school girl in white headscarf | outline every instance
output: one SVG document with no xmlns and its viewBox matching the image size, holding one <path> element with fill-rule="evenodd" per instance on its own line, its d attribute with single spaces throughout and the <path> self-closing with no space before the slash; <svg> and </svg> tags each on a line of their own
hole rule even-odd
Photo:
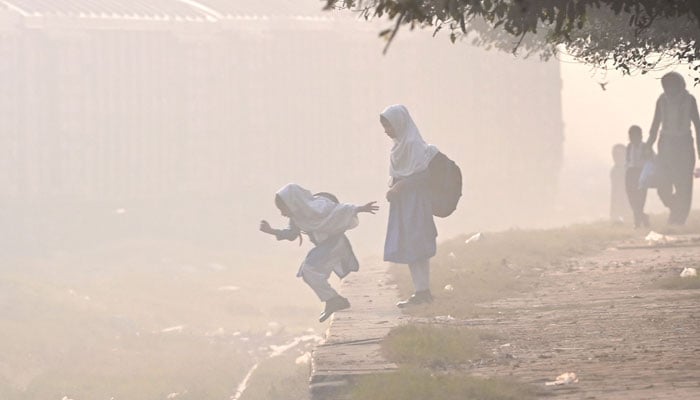
<svg viewBox="0 0 700 400">
<path fill-rule="evenodd" d="M 357 214 L 363 212 L 374 214 L 378 209 L 374 201 L 361 206 L 339 203 L 334 196 L 326 193 L 313 194 L 297 184 L 291 183 L 276 192 L 275 203 L 283 216 L 289 218 L 289 227 L 281 230 L 272 228 L 266 220 L 260 222 L 260 231 L 276 236 L 277 240 L 301 240 L 301 233 L 307 234 L 315 246 L 307 255 L 300 267 L 297 276 L 302 278 L 314 291 L 322 302 L 325 302 L 325 307 L 319 318 L 319 322 L 323 322 L 336 311 L 349 308 L 350 304 L 348 300 L 337 293 L 328 282 L 331 272 L 335 272 L 338 277 L 342 279 L 349 273 L 358 270 L 359 264 L 348 239 L 344 232 L 359 225 Z"/>
<path fill-rule="evenodd" d="M 435 255 L 437 231 L 433 218 L 429 187 L 429 174 L 428 167 L 434 156 L 439 152 L 436 147 L 425 142 L 405 106 L 401 105 L 393 105 L 386 108 L 380 115 L 380 121 L 386 133 L 394 142 L 390 157 L 390 188 L 386 195 L 390 205 L 389 218 L 384 250 L 384 260 L 395 263 L 408 264 L 414 285 L 415 293 L 406 300 L 397 303 L 398 308 L 432 301 L 429 274 L 429 259 Z"/>
</svg>

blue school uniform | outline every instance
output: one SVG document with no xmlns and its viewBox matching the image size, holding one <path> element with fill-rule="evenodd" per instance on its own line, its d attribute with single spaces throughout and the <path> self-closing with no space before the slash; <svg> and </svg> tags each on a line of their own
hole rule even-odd
<svg viewBox="0 0 700 400">
<path fill-rule="evenodd" d="M 384 260 L 395 263 L 410 264 L 433 257 L 436 253 L 436 244 L 437 230 L 433 218 L 429 187 L 429 171 L 425 170 L 401 179 L 407 180 L 396 198 L 390 203 L 390 207 L 387 231 L 384 249 Z"/>
<path fill-rule="evenodd" d="M 310 250 L 301 265 L 297 273 L 297 277 L 302 277 L 304 266 L 310 266 L 316 268 L 324 268 L 328 265 L 341 280 L 351 272 L 355 272 L 359 270 L 359 263 L 355 255 L 350 242 L 346 235 L 342 233 L 334 235 L 326 239 L 319 243 L 316 239 L 314 234 L 310 232 L 309 237 L 315 247 Z M 301 231 L 291 219 L 288 228 L 281 230 L 277 230 L 275 233 L 277 240 L 286 240 L 293 241 L 300 237 Z"/>
</svg>

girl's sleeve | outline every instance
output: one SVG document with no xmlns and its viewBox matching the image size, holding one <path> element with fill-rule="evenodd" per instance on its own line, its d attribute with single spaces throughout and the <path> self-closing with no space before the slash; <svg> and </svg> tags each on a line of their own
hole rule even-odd
<svg viewBox="0 0 700 400">
<path fill-rule="evenodd" d="M 694 126 L 695 130 L 696 147 L 699 155 L 700 153 L 700 131 L 699 133 L 700 125 L 700 116 L 698 112 L 698 106 L 695 97 L 691 95 L 691 108 L 690 112 L 691 120 Z"/>
<path fill-rule="evenodd" d="M 429 168 L 421 172 L 417 172 L 405 178 L 401 179 L 403 185 L 401 186 L 414 188 L 421 187 L 428 185 L 430 181 L 430 173 Z"/>
<path fill-rule="evenodd" d="M 657 101 L 654 115 L 651 127 L 649 131 L 649 137 L 647 142 L 649 145 L 653 145 L 657 138 L 659 128 L 661 124 L 661 119 L 663 111 L 662 109 L 663 107 L 662 98 L 661 95 Z"/>
<path fill-rule="evenodd" d="M 277 240 L 283 240 L 294 241 L 299 237 L 300 233 L 300 229 L 295 225 L 293 221 L 290 220 L 288 228 L 275 230 L 274 234 Z"/>
</svg>

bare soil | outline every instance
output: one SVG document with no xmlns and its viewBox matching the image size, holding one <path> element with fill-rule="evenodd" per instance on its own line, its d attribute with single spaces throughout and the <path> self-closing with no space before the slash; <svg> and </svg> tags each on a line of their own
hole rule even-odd
<svg viewBox="0 0 700 400">
<path fill-rule="evenodd" d="M 494 357 L 471 361 L 466 367 L 472 374 L 487 376 L 511 376 L 519 381 L 533 384 L 542 390 L 541 397 L 561 399 L 700 399 L 700 290 L 672 290 L 659 288 L 658 281 L 679 275 L 684 267 L 700 268 L 700 248 L 690 245 L 682 247 L 647 248 L 643 246 L 624 246 L 609 249 L 595 256 L 574 259 L 556 266 L 543 266 L 535 283 L 536 289 L 522 295 L 481 304 L 497 316 L 472 320 L 451 320 L 446 323 L 472 326 L 497 332 L 499 338 L 487 343 Z M 566 371 L 576 373 L 579 382 L 560 385 L 545 385 Z"/>
</svg>

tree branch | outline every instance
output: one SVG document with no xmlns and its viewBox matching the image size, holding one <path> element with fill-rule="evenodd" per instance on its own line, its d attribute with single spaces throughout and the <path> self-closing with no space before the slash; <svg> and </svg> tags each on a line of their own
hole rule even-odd
<svg viewBox="0 0 700 400">
<path fill-rule="evenodd" d="M 400 27 L 400 25 L 407 11 L 403 11 L 399 16 L 397 19 L 395 26 L 390 35 L 384 49 L 383 50 L 383 55 L 384 55 L 388 52 L 389 47 L 397 33 Z"/>
</svg>

